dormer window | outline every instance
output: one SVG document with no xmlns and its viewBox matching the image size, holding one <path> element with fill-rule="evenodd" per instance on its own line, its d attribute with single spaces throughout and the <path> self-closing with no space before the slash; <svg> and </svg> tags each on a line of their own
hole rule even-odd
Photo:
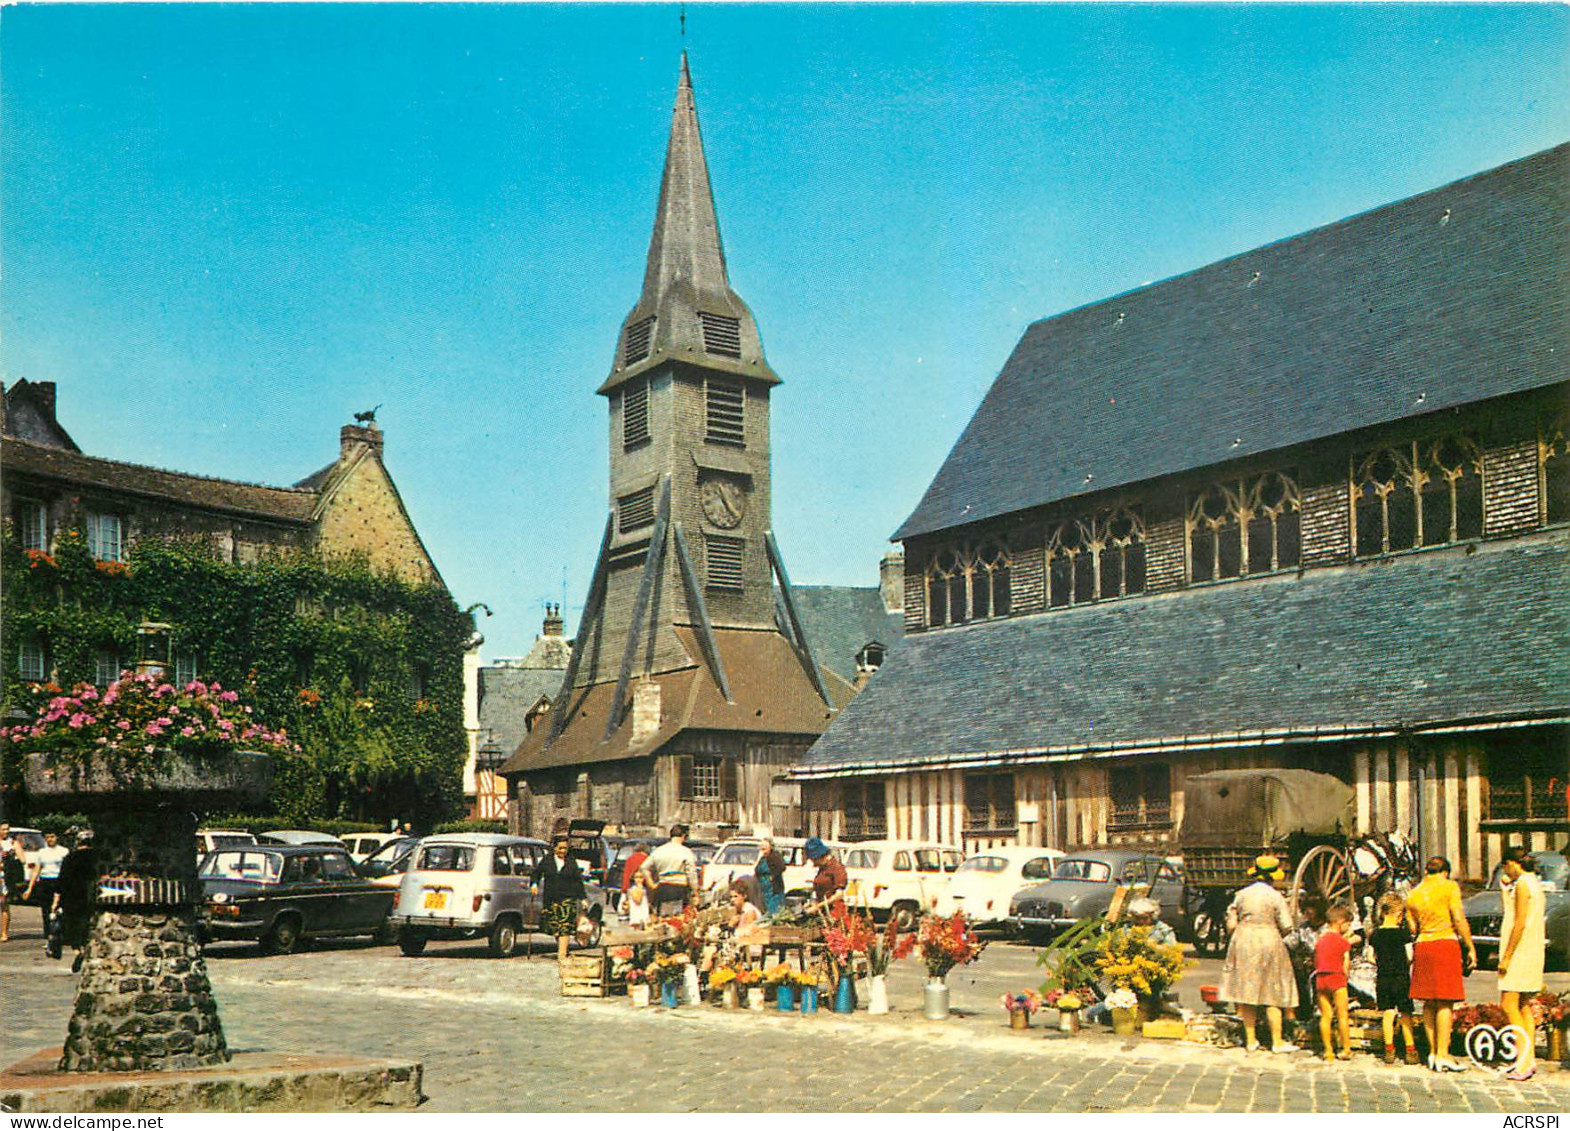
<svg viewBox="0 0 1570 1131">
<path fill-rule="evenodd" d="M 864 646 L 856 655 L 856 663 L 857 671 L 870 674 L 877 671 L 882 665 L 886 657 L 886 647 L 880 643 L 872 642 Z"/>
</svg>

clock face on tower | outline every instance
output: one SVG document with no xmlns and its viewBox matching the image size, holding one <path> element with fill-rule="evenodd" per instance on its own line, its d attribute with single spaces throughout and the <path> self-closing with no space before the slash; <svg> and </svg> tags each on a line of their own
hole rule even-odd
<svg viewBox="0 0 1570 1131">
<path fill-rule="evenodd" d="M 745 513 L 746 497 L 741 486 L 731 479 L 712 478 L 703 481 L 700 486 L 700 499 L 704 516 L 709 523 L 723 529 L 732 529 L 741 524 Z"/>
</svg>

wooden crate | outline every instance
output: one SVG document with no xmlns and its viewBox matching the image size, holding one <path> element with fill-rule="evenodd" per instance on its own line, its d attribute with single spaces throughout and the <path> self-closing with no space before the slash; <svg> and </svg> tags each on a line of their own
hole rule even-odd
<svg viewBox="0 0 1570 1131">
<path fill-rule="evenodd" d="M 822 941 L 822 930 L 818 925 L 796 926 L 771 925 L 755 928 L 746 934 L 744 941 L 750 945 L 772 946 L 777 945 L 796 945 Z"/>
<path fill-rule="evenodd" d="M 569 954 L 559 965 L 561 997 L 607 997 L 609 988 L 609 965 L 607 955 L 601 950 L 596 952 Z"/>
</svg>

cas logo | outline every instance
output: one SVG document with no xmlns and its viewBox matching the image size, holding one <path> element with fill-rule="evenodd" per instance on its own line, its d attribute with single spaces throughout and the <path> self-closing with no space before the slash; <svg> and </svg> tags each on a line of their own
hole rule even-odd
<svg viewBox="0 0 1570 1131">
<path fill-rule="evenodd" d="M 1498 1028 L 1487 1024 L 1478 1024 L 1468 1030 L 1465 1037 L 1465 1048 L 1470 1059 L 1480 1067 L 1486 1067 L 1499 1060 L 1516 1060 L 1528 1039 L 1526 1032 L 1520 1026 L 1510 1025 Z"/>
</svg>

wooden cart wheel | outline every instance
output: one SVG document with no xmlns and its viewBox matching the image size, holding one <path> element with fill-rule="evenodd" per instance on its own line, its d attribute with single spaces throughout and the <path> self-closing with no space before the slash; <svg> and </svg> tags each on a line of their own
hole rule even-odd
<svg viewBox="0 0 1570 1131">
<path fill-rule="evenodd" d="M 1328 845 L 1318 845 L 1303 855 L 1294 874 L 1291 896 L 1291 909 L 1295 917 L 1301 914 L 1300 908 L 1303 898 L 1316 895 L 1323 899 L 1326 907 L 1338 905 L 1353 906 L 1355 894 L 1350 870 L 1343 851 Z"/>
</svg>

